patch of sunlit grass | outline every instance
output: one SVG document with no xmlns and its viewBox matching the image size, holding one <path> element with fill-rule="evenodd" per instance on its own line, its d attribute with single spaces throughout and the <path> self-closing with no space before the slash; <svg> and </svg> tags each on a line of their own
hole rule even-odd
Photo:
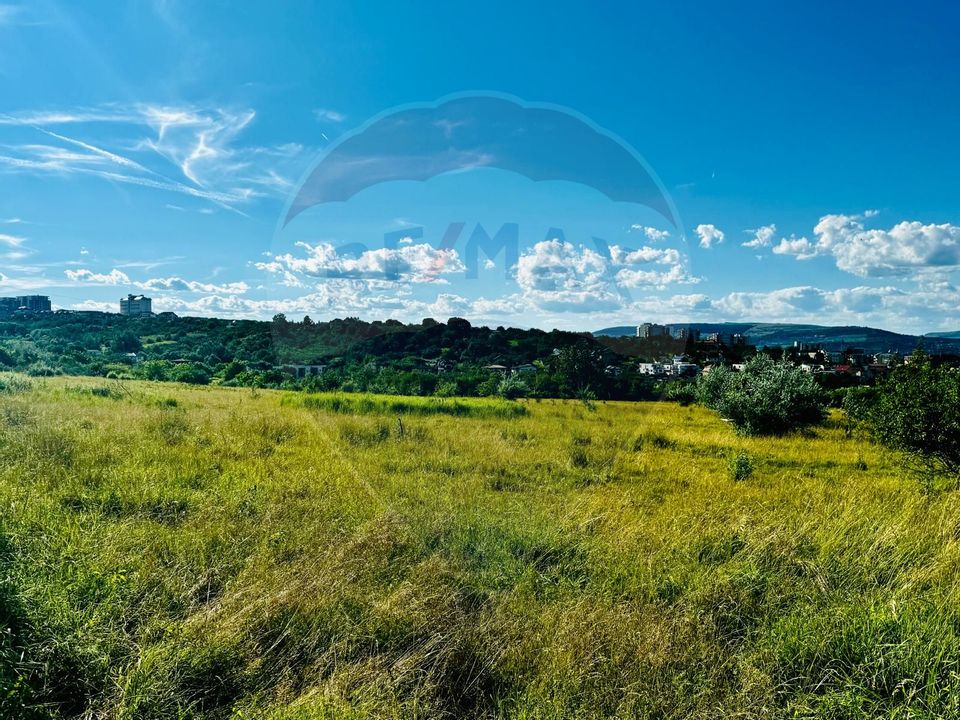
<svg viewBox="0 0 960 720">
<path fill-rule="evenodd" d="M 0 717 L 258 718 L 609 717 L 951 717 L 960 713 L 959 495 L 924 496 L 891 456 L 833 423 L 802 436 L 743 438 L 705 409 L 656 403 L 524 402 L 294 395 L 276 392 L 65 378 L 26 381 L 5 375 L 0 410 Z"/>
</svg>

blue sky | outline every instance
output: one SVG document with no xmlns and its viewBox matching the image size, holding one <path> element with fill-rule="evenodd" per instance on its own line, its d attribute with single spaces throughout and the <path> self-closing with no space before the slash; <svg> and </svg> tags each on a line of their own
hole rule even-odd
<svg viewBox="0 0 960 720">
<path fill-rule="evenodd" d="M 786 8 L 767 3 L 642 3 L 615 12 L 566 3 L 417 4 L 414 8 L 384 3 L 56 3 L 4 4 L 0 4 L 0 294 L 48 293 L 58 308 L 114 308 L 123 293 L 147 292 L 158 310 L 229 317 L 301 316 L 417 319 L 458 315 L 486 323 L 585 329 L 646 321 L 802 321 L 865 324 L 912 332 L 960 329 L 956 270 L 960 264 L 960 92 L 960 48 L 955 41 L 960 6 L 932 2 L 889 10 L 874 3 L 809 3 Z M 562 108 L 618 138 L 644 158 L 678 213 L 674 224 L 642 204 L 612 201 L 595 187 L 565 180 L 539 181 L 483 163 L 421 182 L 402 180 L 375 184 L 345 201 L 314 207 L 284 226 L 280 221 L 303 180 L 324 156 L 373 118 L 467 93 L 499 93 L 521 102 Z M 479 223 L 492 236 L 506 223 L 517 223 L 518 261 L 481 255 L 478 277 L 469 277 L 464 244 Z M 465 224 L 456 244 L 441 244 L 451 222 Z M 578 148 L 556 142 L 556 154 L 576 162 Z"/>
</svg>

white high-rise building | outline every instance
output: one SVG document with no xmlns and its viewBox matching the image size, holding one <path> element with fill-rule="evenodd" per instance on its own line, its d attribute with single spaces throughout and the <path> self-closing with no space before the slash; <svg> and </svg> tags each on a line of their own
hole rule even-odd
<svg viewBox="0 0 960 720">
<path fill-rule="evenodd" d="M 126 299 L 120 299 L 120 314 L 131 316 L 148 316 L 152 315 L 152 299 L 142 295 L 135 295 L 129 294 Z"/>
</svg>

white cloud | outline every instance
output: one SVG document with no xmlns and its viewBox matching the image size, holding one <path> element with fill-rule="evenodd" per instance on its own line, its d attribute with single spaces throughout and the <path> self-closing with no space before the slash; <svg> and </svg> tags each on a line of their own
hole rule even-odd
<svg viewBox="0 0 960 720">
<path fill-rule="evenodd" d="M 540 242 L 522 253 L 517 263 L 516 280 L 525 299 L 539 308 L 551 311 L 590 312 L 617 309 L 621 304 L 621 298 L 611 278 L 609 260 L 594 250 L 559 240 L 554 239 Z"/>
<path fill-rule="evenodd" d="M 187 280 L 177 277 L 169 277 L 167 278 L 154 278 L 141 283 L 137 283 L 138 287 L 146 290 L 191 292 L 198 293 L 215 293 L 233 295 L 245 294 L 250 288 L 245 282 L 233 282 L 220 285 Z"/>
<path fill-rule="evenodd" d="M 701 224 L 696 227 L 696 232 L 699 238 L 699 244 L 701 248 L 710 249 L 713 245 L 722 243 L 725 238 L 725 233 L 712 224 Z"/>
<path fill-rule="evenodd" d="M 314 115 L 317 120 L 338 123 L 343 123 L 346 119 L 346 115 L 338 111 L 326 108 L 318 108 L 314 110 Z"/>
<path fill-rule="evenodd" d="M 10 247 L 19 247 L 25 242 L 25 238 L 17 236 L 6 234 L 0 234 L 0 244 L 6 245 Z"/>
<path fill-rule="evenodd" d="M 801 260 L 809 259 L 815 257 L 817 253 L 816 249 L 813 244 L 805 237 L 796 238 L 798 237 L 791 236 L 790 238 L 782 238 L 778 244 L 771 249 L 774 254 L 785 255 L 792 255 Z"/>
<path fill-rule="evenodd" d="M 649 241 L 656 242 L 664 240 L 670 237 L 670 232 L 665 230 L 661 230 L 657 228 L 649 226 L 645 226 L 640 224 L 633 224 L 630 229 L 633 230 L 642 231 Z"/>
<path fill-rule="evenodd" d="M 306 257 L 298 257 L 288 253 L 275 256 L 272 261 L 255 263 L 255 268 L 276 274 L 285 272 L 313 277 L 344 278 L 383 278 L 415 283 L 444 282 L 441 275 L 463 271 L 467 269 L 454 249 L 438 249 L 426 243 L 412 244 L 401 244 L 396 248 L 385 248 L 363 251 L 355 256 L 342 254 L 330 243 L 309 244 L 301 242 L 296 244 L 307 251 Z"/>
<path fill-rule="evenodd" d="M 888 229 L 867 229 L 863 221 L 876 215 L 876 211 L 869 211 L 861 215 L 847 215 L 837 214 L 823 216 L 814 229 L 814 242 L 804 238 L 783 239 L 773 251 L 778 254 L 795 255 L 799 260 L 819 256 L 831 256 L 840 270 L 862 277 L 906 276 L 922 271 L 949 271 L 960 267 L 960 226 L 949 224 L 927 224 L 917 221 L 903 221 Z"/>
<path fill-rule="evenodd" d="M 630 288 L 649 287 L 662 288 L 672 284 L 695 283 L 699 279 L 688 277 L 683 265 L 673 265 L 666 271 L 647 270 L 628 268 L 620 269 L 615 276 L 620 287 Z"/>
<path fill-rule="evenodd" d="M 126 284 L 131 284 L 130 278 L 123 272 L 115 268 L 106 274 L 95 273 L 88 269 L 82 268 L 75 270 L 66 270 L 64 274 L 69 279 L 73 281 L 88 284 L 117 285 Z"/>
<path fill-rule="evenodd" d="M 49 279 L 41 275 L 37 275 L 16 277 L 9 277 L 0 272 L 0 294 L 11 294 L 20 291 L 45 290 L 55 283 L 51 283 Z"/>
<path fill-rule="evenodd" d="M 673 248 L 661 249 L 644 246 L 636 250 L 624 249 L 615 245 L 610 247 L 610 258 L 614 265 L 628 265 L 640 263 L 679 264 L 681 260 L 679 252 Z"/>
<path fill-rule="evenodd" d="M 117 312 L 118 308 L 118 303 L 105 302 L 90 300 L 85 300 L 71 304 L 71 309 L 81 311 L 112 312 Z"/>
<path fill-rule="evenodd" d="M 752 248 L 767 247 L 771 245 L 776 232 L 776 224 L 772 224 L 763 226 L 747 231 L 753 233 L 753 238 L 741 244 L 744 247 Z"/>
</svg>

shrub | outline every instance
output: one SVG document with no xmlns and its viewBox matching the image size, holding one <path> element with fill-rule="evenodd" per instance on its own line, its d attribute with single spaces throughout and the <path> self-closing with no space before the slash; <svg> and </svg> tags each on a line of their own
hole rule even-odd
<svg viewBox="0 0 960 720">
<path fill-rule="evenodd" d="M 578 447 L 574 447 L 571 451 L 570 456 L 570 463 L 572 467 L 580 469 L 585 468 L 589 466 L 589 459 L 587 453 L 582 449 Z"/>
<path fill-rule="evenodd" d="M 204 385 L 209 383 L 211 379 L 211 374 L 206 368 L 201 365 L 192 363 L 182 363 L 174 366 L 170 373 L 170 380 L 191 384 Z"/>
<path fill-rule="evenodd" d="M 507 376 L 501 380 L 497 388 L 497 394 L 506 399 L 515 399 L 521 397 L 526 397 L 529 393 L 529 388 L 522 380 L 515 376 Z"/>
<path fill-rule="evenodd" d="M 960 375 L 956 369 L 932 366 L 927 356 L 919 351 L 913 354 L 910 364 L 897 369 L 878 389 L 876 398 L 867 411 L 868 421 L 877 440 L 887 447 L 900 451 L 930 473 L 944 473 L 955 476 L 960 475 Z"/>
<path fill-rule="evenodd" d="M 877 392 L 875 388 L 867 387 L 852 387 L 841 391 L 843 395 L 841 406 L 848 418 L 853 421 L 860 422 L 869 420 L 872 409 L 876 402 L 877 396 Z"/>
<path fill-rule="evenodd" d="M 27 370 L 28 375 L 36 377 L 51 377 L 59 375 L 63 372 L 61 368 L 52 366 L 42 363 L 37 363 L 30 366 Z"/>
<path fill-rule="evenodd" d="M 597 397 L 595 392 L 587 386 L 577 390 L 576 397 L 582 404 L 585 408 L 591 411 L 595 411 L 596 409 L 595 402 L 596 404 Z"/>
<path fill-rule="evenodd" d="M 19 394 L 31 391 L 32 385 L 29 380 L 14 376 L 0 376 L 0 394 Z"/>
<path fill-rule="evenodd" d="M 137 375 L 148 380 L 162 381 L 169 380 L 174 364 L 166 360 L 152 359 L 144 362 L 137 367 Z"/>
<path fill-rule="evenodd" d="M 434 395 L 438 397 L 453 397 L 457 395 L 457 386 L 455 382 L 451 381 L 442 381 L 437 384 Z"/>
<path fill-rule="evenodd" d="M 697 397 L 700 402 L 730 421 L 739 433 L 746 435 L 777 435 L 822 422 L 825 415 L 825 405 L 819 388 L 811 375 L 788 364 L 774 361 L 766 355 L 760 354 L 750 359 L 741 372 L 735 372 L 725 367 L 718 367 L 698 380 Z"/>
<path fill-rule="evenodd" d="M 733 481 L 738 482 L 744 481 L 750 478 L 753 474 L 754 468 L 751 458 L 745 453 L 739 452 L 730 460 L 730 476 Z"/>
<path fill-rule="evenodd" d="M 663 395 L 664 399 L 678 403 L 682 406 L 688 406 L 696 401 L 696 387 L 694 383 L 687 381 L 679 380 L 675 380 L 667 383 L 664 388 Z"/>
</svg>

